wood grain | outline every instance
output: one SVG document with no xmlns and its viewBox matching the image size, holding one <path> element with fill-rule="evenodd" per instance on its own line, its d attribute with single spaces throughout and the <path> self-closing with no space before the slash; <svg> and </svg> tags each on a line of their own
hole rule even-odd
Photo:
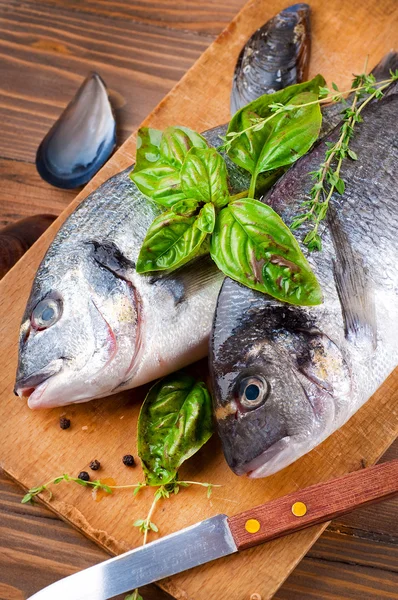
<svg viewBox="0 0 398 600">
<path fill-rule="evenodd" d="M 232 535 L 239 550 L 243 550 L 314 525 L 320 524 L 342 516 L 357 508 L 395 496 L 398 492 L 398 459 L 383 464 L 359 470 L 331 480 L 302 489 L 267 503 L 255 507 L 229 518 L 228 522 Z M 258 521 L 259 530 L 251 532 L 246 529 L 246 524 L 250 519 Z M 296 515 L 293 508 L 296 503 L 302 503 L 307 513 Z"/>
<path fill-rule="evenodd" d="M 64 10 L 62 1 L 57 7 L 30 2 L 12 2 L 0 0 L 0 120 L 2 131 L 0 138 L 0 158 L 9 158 L 33 162 L 38 145 L 53 123 L 62 112 L 88 73 L 94 69 L 103 77 L 110 91 L 118 125 L 118 143 L 121 144 L 181 77 L 207 47 L 213 38 L 177 30 L 162 30 L 147 24 L 120 19 L 111 21 L 105 16 Z M 30 84 L 27 91 L 26 80 Z"/>
<path fill-rule="evenodd" d="M 85 405 L 68 407 L 66 414 L 72 418 L 72 429 L 63 432 L 57 427 L 61 409 L 33 413 L 11 395 L 15 367 L 18 324 L 37 265 L 58 227 L 77 203 L 93 188 L 134 160 L 134 140 L 132 136 L 51 229 L 4 279 L 0 286 L 0 423 L 8 425 L 0 429 L 1 462 L 6 471 L 27 486 L 35 485 L 62 471 L 76 473 L 95 456 L 105 463 L 103 476 L 113 476 L 119 484 L 130 482 L 132 475 L 124 470 L 119 458 L 128 451 L 135 452 L 135 428 L 142 389 Z M 213 439 L 189 464 L 181 475 L 223 484 L 209 503 L 201 490 L 190 488 L 174 498 L 166 507 L 160 505 L 155 516 L 162 535 L 221 511 L 231 514 L 297 489 L 348 471 L 358 469 L 362 462 L 372 464 L 398 433 L 397 397 L 398 377 L 396 373 L 350 422 L 317 449 L 281 473 L 262 481 L 249 481 L 237 478 L 226 469 L 217 440 Z M 202 130 L 227 120 L 231 77 L 235 60 L 243 43 L 259 24 L 285 6 L 283 2 L 261 0 L 252 3 L 202 56 L 194 67 L 155 110 L 147 122 L 159 127 L 179 123 Z M 325 4 L 318 1 L 313 2 L 314 43 L 311 75 L 319 70 L 342 86 L 348 84 L 351 71 L 361 69 L 364 55 L 371 50 L 370 62 L 371 66 L 396 43 L 397 4 L 391 0 L 376 3 L 369 0 L 357 5 L 353 12 L 349 3 L 338 0 Z M 242 599 L 254 589 L 269 599 L 322 530 L 319 526 L 283 539 L 178 576 L 161 584 L 176 597 Z M 145 514 L 151 499 L 146 491 L 133 500 L 130 495 L 119 493 L 96 504 L 87 490 L 69 486 L 59 487 L 51 504 L 52 508 L 110 552 L 120 552 L 141 542 L 137 531 L 131 525 L 132 520 Z M 372 15 L 372 45 L 369 49 L 369 15 Z M 134 479 L 143 477 L 138 469 Z"/>
<path fill-rule="evenodd" d="M 355 537 L 341 535 L 327 531 L 316 543 L 292 574 L 274 596 L 275 600 L 396 600 L 398 585 L 398 565 L 396 547 L 385 543 L 371 544 L 368 540 Z M 256 590 L 254 585 L 251 590 Z"/>
<path fill-rule="evenodd" d="M 169 0 L 159 0 L 152 2 L 124 0 L 113 1 L 87 0 L 83 3 L 79 0 L 68 0 L 68 7 L 84 12 L 102 15 L 116 19 L 145 23 L 175 29 L 192 30 L 203 33 L 218 34 L 235 16 L 245 3 L 241 0 L 230 0 L 226 3 L 219 0 L 208 0 L 200 2 L 196 0 L 180 0 L 176 3 Z M 45 0 L 46 4 L 61 6 L 65 4 L 64 0 Z"/>
</svg>

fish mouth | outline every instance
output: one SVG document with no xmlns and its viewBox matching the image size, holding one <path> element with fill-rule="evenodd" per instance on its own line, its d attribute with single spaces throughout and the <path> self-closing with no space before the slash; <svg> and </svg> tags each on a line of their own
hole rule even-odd
<svg viewBox="0 0 398 600">
<path fill-rule="evenodd" d="M 37 371 L 26 377 L 17 380 L 14 389 L 14 393 L 21 398 L 26 397 L 28 398 L 28 406 L 31 408 L 38 406 L 41 397 L 48 385 L 51 379 L 61 371 L 63 364 L 63 359 L 61 358 L 53 361 L 41 370 Z"/>
<path fill-rule="evenodd" d="M 261 478 L 271 475 L 280 470 L 295 460 L 297 457 L 295 452 L 296 448 L 291 436 L 285 436 L 273 444 L 263 452 L 244 466 L 244 471 L 249 478 Z"/>
</svg>

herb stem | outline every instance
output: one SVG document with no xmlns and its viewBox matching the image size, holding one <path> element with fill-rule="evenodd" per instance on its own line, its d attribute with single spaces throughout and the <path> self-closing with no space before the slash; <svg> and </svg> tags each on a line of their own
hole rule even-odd
<svg viewBox="0 0 398 600">
<path fill-rule="evenodd" d="M 230 202 L 244 198 L 247 198 L 249 193 L 250 193 L 249 190 L 245 190 L 241 192 L 234 195 L 230 197 Z"/>
<path fill-rule="evenodd" d="M 256 186 L 257 174 L 255 173 L 252 174 L 250 185 L 248 197 L 254 199 L 255 197 L 255 190 Z"/>
<path fill-rule="evenodd" d="M 154 498 L 154 499 L 151 506 L 147 516 L 145 520 L 144 536 L 143 540 L 143 544 L 144 546 L 147 542 L 148 532 L 150 528 L 150 526 L 151 518 L 154 512 L 157 503 L 161 496 L 155 493 Z"/>
<path fill-rule="evenodd" d="M 201 482 L 191 481 L 187 481 L 183 480 L 185 481 L 175 481 L 176 484 L 184 485 L 195 485 L 205 487 L 209 487 L 211 484 L 211 487 L 222 487 L 221 484 L 212 484 Z"/>
<path fill-rule="evenodd" d="M 125 489 L 134 488 L 141 487 L 139 488 L 146 487 L 147 487 L 147 484 L 143 483 L 136 483 L 134 484 L 122 485 L 106 486 L 109 487 L 111 489 Z"/>
</svg>

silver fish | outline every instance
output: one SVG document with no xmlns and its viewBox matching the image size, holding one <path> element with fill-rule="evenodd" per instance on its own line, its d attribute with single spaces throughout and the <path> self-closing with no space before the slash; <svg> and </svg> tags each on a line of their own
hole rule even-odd
<svg viewBox="0 0 398 600">
<path fill-rule="evenodd" d="M 231 97 L 231 113 L 233 114 L 247 104 L 262 95 L 275 92 L 295 83 L 300 83 L 306 80 L 308 71 L 311 45 L 310 18 L 310 8 L 307 4 L 299 3 L 291 6 L 283 10 L 271 19 L 255 32 L 241 50 L 235 69 Z"/>
<path fill-rule="evenodd" d="M 215 412 L 227 462 L 236 474 L 262 478 L 280 470 L 311 450 L 341 426 L 368 400 L 398 363 L 398 235 L 397 181 L 398 163 L 398 84 L 393 84 L 386 98 L 363 109 L 364 122 L 358 125 L 351 146 L 358 155 L 358 161 L 344 161 L 341 175 L 347 187 L 343 197 L 334 195 L 323 233 L 323 251 L 309 255 L 308 259 L 324 291 L 324 303 L 317 307 L 296 307 L 281 303 L 226 279 L 219 295 L 211 342 L 210 360 L 215 398 Z M 318 168 L 324 158 L 325 144 L 320 142 L 312 152 L 299 160 L 273 188 L 266 200 L 281 216 L 286 223 L 291 222 L 303 200 L 307 199 L 312 183 L 308 173 Z M 397 56 L 392 54 L 383 65 L 397 67 Z M 328 141 L 336 141 L 340 132 L 336 128 L 328 137 Z"/>
<path fill-rule="evenodd" d="M 141 194 L 129 177 L 131 167 L 109 180 L 85 199 L 63 225 L 50 247 L 37 272 L 21 325 L 18 368 L 15 392 L 21 396 L 29 396 L 28 404 L 31 408 L 55 406 L 84 401 L 138 386 L 202 358 L 207 354 L 208 340 L 217 297 L 224 276 L 207 256 L 171 275 L 155 276 L 138 275 L 135 270 L 135 261 L 149 225 L 160 212 L 158 207 Z M 230 163 L 230 177 L 231 193 L 237 193 L 249 187 L 248 173 Z M 226 134 L 226 126 L 221 126 L 204 134 L 210 145 L 219 146 L 222 142 L 219 136 Z"/>
</svg>

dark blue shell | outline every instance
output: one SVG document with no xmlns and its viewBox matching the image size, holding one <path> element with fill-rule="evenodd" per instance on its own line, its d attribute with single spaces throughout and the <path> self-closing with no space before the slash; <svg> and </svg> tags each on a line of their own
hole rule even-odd
<svg viewBox="0 0 398 600">
<path fill-rule="evenodd" d="M 232 114 L 250 102 L 267 93 L 272 93 L 293 84 L 306 80 L 310 54 L 311 37 L 310 32 L 310 7 L 306 4 L 294 4 L 279 13 L 254 33 L 243 48 L 239 56 L 235 70 L 231 98 L 231 110 Z"/>
<path fill-rule="evenodd" d="M 98 74 L 92 73 L 84 81 L 72 100 L 44 138 L 38 149 L 36 157 L 36 167 L 42 178 L 52 185 L 66 189 L 78 187 L 88 182 L 92 177 L 108 159 L 116 145 L 116 124 L 104 82 Z"/>
</svg>

